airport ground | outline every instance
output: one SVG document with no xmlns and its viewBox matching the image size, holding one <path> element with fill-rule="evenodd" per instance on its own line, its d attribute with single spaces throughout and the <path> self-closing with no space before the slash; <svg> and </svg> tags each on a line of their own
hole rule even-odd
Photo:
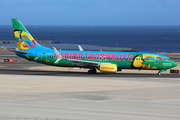
<svg viewBox="0 0 180 120">
<path fill-rule="evenodd" d="M 61 68 L 47 66 L 24 60 L 15 56 L 0 56 L 0 60 L 11 58 L 18 60 L 18 62 L 11 63 L 5 62 L 0 62 L 0 114 L 0 120 L 180 120 L 180 74 L 170 74 L 169 71 L 164 73 L 160 76 L 156 75 L 157 71 L 139 71 L 135 70 L 131 71 L 124 70 L 115 74 L 104 74 L 100 73 L 92 75 L 87 74 L 87 70 L 81 69 L 82 70 L 77 69 Z M 180 69 L 179 66 L 174 69 Z"/>
</svg>

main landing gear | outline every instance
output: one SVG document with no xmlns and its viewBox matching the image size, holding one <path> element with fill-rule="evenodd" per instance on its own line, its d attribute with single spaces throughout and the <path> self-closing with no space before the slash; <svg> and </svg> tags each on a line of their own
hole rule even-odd
<svg viewBox="0 0 180 120">
<path fill-rule="evenodd" d="M 94 68 L 93 68 L 89 70 L 88 71 L 89 74 L 93 74 L 97 73 L 97 70 Z"/>
</svg>

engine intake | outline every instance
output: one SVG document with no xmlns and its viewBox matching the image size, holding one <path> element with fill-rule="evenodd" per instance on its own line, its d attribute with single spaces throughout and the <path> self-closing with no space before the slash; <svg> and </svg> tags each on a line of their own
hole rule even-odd
<svg viewBox="0 0 180 120">
<path fill-rule="evenodd" d="M 117 71 L 117 65 L 113 64 L 103 64 L 99 66 L 99 71 L 102 72 L 107 72 L 116 73 Z"/>
</svg>

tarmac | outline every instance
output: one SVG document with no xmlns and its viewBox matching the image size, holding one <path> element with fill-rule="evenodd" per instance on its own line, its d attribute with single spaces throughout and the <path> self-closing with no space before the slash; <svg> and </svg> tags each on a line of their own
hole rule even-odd
<svg viewBox="0 0 180 120">
<path fill-rule="evenodd" d="M 160 76 L 156 76 L 156 71 L 124 71 L 114 74 L 104 74 L 100 73 L 91 75 L 87 74 L 87 70 L 81 69 L 82 70 L 77 69 L 50 67 L 32 62 L 28 62 L 25 60 L 14 56 L 14 58 L 18 60 L 18 62 L 12 63 L 0 62 L 0 99 L 0 120 L 153 120 L 180 120 L 180 74 L 171 74 L 167 71 Z M 12 58 L 12 56 L 5 56 L 5 58 Z M 1 55 L 0 59 L 5 59 Z M 179 69 L 179 65 L 178 67 L 175 69 Z"/>
</svg>

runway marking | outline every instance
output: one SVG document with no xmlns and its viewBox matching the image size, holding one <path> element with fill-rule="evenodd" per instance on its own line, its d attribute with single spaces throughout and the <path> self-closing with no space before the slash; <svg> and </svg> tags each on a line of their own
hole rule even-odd
<svg viewBox="0 0 180 120">
<path fill-rule="evenodd" d="M 0 55 L 1 56 L 18 56 L 16 55 Z"/>
<path fill-rule="evenodd" d="M 0 66 L 0 68 L 3 67 L 9 67 L 7 66 Z"/>
</svg>

